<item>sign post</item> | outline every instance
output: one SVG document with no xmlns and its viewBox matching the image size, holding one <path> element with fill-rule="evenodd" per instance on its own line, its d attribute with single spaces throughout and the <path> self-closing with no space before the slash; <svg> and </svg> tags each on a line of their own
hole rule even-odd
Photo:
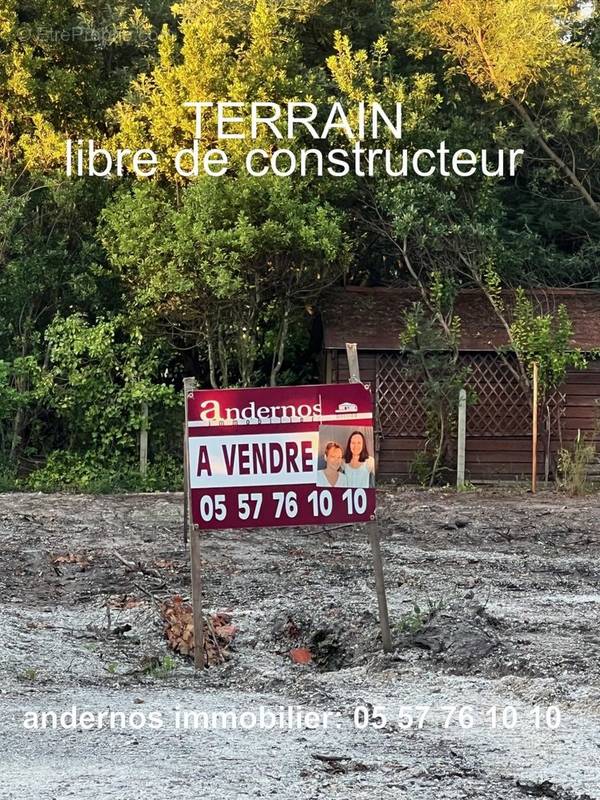
<svg viewBox="0 0 600 800">
<path fill-rule="evenodd" d="M 194 378 L 184 378 L 185 411 L 186 419 L 184 442 L 184 467 L 185 483 L 184 524 L 188 525 L 187 536 L 190 546 L 191 577 L 194 638 L 194 665 L 197 670 L 205 667 L 204 629 L 202 607 L 202 578 L 199 533 L 193 519 L 193 514 L 190 514 L 190 497 L 191 493 L 190 482 L 188 414 L 189 400 L 194 395 L 195 383 Z"/>
<path fill-rule="evenodd" d="M 372 552 L 381 631 L 384 652 L 391 652 L 392 648 L 391 635 L 383 569 L 383 563 L 381 554 L 379 533 L 377 521 L 374 517 L 367 524 L 368 536 Z M 360 370 L 356 343 L 346 343 L 346 348 L 349 370 L 349 377 L 350 383 L 355 385 L 360 383 Z"/>
</svg>

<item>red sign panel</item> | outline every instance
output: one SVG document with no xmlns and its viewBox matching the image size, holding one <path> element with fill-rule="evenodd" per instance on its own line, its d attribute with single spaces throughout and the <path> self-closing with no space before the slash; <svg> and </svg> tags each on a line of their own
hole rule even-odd
<svg viewBox="0 0 600 800">
<path fill-rule="evenodd" d="M 368 521 L 373 517 L 375 509 L 375 486 L 372 394 L 362 383 L 289 387 L 192 391 L 186 398 L 189 468 L 192 520 L 201 529 L 296 526 Z"/>
</svg>

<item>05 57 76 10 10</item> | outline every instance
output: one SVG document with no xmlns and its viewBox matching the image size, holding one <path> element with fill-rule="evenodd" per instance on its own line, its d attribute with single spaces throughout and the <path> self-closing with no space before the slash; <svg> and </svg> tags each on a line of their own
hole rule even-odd
<svg viewBox="0 0 600 800">
<path fill-rule="evenodd" d="M 375 509 L 375 491 L 371 489 L 337 488 L 321 488 L 309 485 L 301 485 L 292 490 L 285 487 L 253 487 L 250 491 L 246 488 L 192 489 L 191 495 L 192 511 L 199 527 L 209 527 L 215 529 L 259 526 L 294 526 L 327 523 L 362 522 L 372 519 Z"/>
</svg>

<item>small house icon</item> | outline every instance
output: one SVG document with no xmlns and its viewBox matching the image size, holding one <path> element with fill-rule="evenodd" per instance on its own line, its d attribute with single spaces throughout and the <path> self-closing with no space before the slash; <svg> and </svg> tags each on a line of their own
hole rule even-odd
<svg viewBox="0 0 600 800">
<path fill-rule="evenodd" d="M 343 402 L 345 403 L 340 403 L 335 413 L 337 414 L 348 413 L 356 413 L 358 410 L 358 405 L 348 402 Z"/>
</svg>

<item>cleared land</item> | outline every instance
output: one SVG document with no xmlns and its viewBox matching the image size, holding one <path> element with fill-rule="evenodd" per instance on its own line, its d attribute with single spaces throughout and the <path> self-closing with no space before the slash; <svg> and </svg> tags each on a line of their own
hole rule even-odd
<svg viewBox="0 0 600 800">
<path fill-rule="evenodd" d="M 156 602 L 189 591 L 189 568 L 181 536 L 182 495 L 103 497 L 13 494 L 0 496 L 0 720 L 0 797 L 18 800 L 77 797 L 104 800 L 273 797 L 282 798 L 521 798 L 528 795 L 571 800 L 600 797 L 600 502 L 596 496 L 573 501 L 552 493 L 533 498 L 524 494 L 381 491 L 379 514 L 395 649 L 389 656 L 380 653 L 376 602 L 369 550 L 364 529 L 239 531 L 204 536 L 205 604 L 212 611 L 227 610 L 238 629 L 228 662 L 198 674 L 179 656 L 169 659 Z M 274 710 L 291 705 L 332 715 L 328 729 L 176 729 L 177 708 L 211 713 L 257 711 L 260 705 Z M 161 729 L 26 730 L 22 724 L 28 711 L 69 711 L 74 704 L 80 712 L 123 711 L 129 721 L 155 713 Z M 314 660 L 308 665 L 291 663 L 291 648 L 308 647 Z M 370 709 L 371 723 L 361 730 L 353 723 L 356 706 Z M 429 706 L 419 728 L 417 706 Z M 128 570 L 114 552 L 141 568 Z"/>
</svg>

